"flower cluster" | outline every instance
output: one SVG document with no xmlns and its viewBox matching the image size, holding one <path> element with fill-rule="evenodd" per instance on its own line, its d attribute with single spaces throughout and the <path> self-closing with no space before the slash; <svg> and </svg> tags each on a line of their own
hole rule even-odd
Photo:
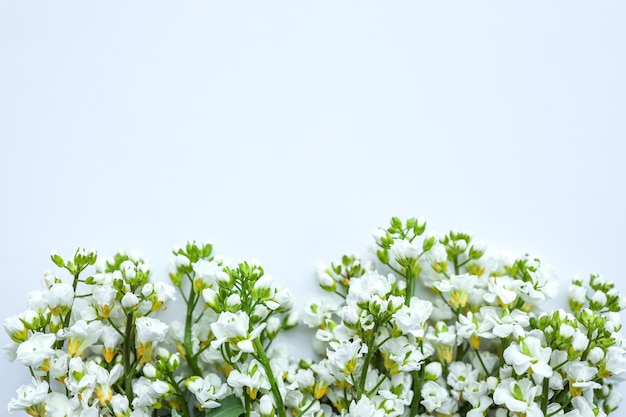
<svg viewBox="0 0 626 417">
<path fill-rule="evenodd" d="M 101 410 L 108 410 L 109 415 L 122 416 L 150 416 L 153 409 L 158 407 L 172 394 L 172 386 L 167 382 L 150 375 L 149 369 L 154 367 L 153 362 L 170 358 L 170 366 L 175 367 L 178 359 L 166 353 L 154 354 L 166 337 L 169 326 L 152 316 L 176 296 L 174 288 L 166 283 L 152 281 L 150 267 L 141 259 L 120 252 L 114 258 L 104 259 L 96 265 L 94 274 L 84 278 L 82 274 L 87 268 L 96 264 L 96 252 L 79 249 L 70 260 L 66 261 L 54 251 L 51 256 L 53 262 L 72 276 L 72 283 L 68 284 L 52 273 L 47 273 L 43 280 L 43 290 L 32 292 L 29 297 L 27 311 L 4 320 L 4 326 L 13 343 L 7 346 L 8 356 L 28 367 L 33 377 L 32 382 L 20 388 L 17 397 L 7 406 L 10 412 L 22 410 L 31 415 L 56 417 L 75 416 L 86 417 L 102 415 Z"/>
<path fill-rule="evenodd" d="M 427 233 L 424 219 L 392 219 L 389 227 L 375 230 L 376 259 L 366 261 L 349 254 L 318 271 L 319 285 L 326 293 L 309 301 L 300 315 L 292 312 L 293 295 L 276 284 L 257 261 L 234 262 L 213 253 L 213 246 L 192 241 L 173 251 L 169 284 L 152 278 L 150 267 L 142 259 L 125 253 L 98 260 L 94 251 L 78 250 L 70 261 L 53 252 L 52 262 L 71 276 L 69 284 L 50 272 L 43 277 L 43 289 L 29 294 L 27 310 L 3 321 L 11 342 L 6 348 L 8 357 L 28 367 L 33 380 L 20 388 L 8 407 L 9 412 L 22 411 L 34 416 L 69 417 L 230 416 L 263 417 L 427 416 L 452 417 L 604 417 L 616 410 L 621 399 L 615 387 L 626 377 L 626 347 L 622 340 L 620 311 L 626 307 L 626 301 L 610 282 L 595 274 L 587 282 L 575 277 L 569 291 L 569 310 L 542 311 L 542 306 L 557 293 L 557 282 L 552 270 L 533 257 L 510 258 L 486 254 L 485 246 L 468 234 L 454 231 L 441 235 Z M 274 345 L 280 333 L 300 323 L 314 331 L 313 347 L 319 356 L 316 360 L 293 358 L 285 346 Z M 165 324 L 156 315 L 178 296 L 185 304 L 183 320 Z"/>
</svg>

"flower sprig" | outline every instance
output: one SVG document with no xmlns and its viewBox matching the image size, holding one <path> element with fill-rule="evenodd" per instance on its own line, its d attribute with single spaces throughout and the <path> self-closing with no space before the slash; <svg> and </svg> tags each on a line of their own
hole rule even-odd
<svg viewBox="0 0 626 417">
<path fill-rule="evenodd" d="M 543 311 L 544 304 L 558 292 L 555 273 L 540 260 L 529 256 L 511 258 L 492 254 L 468 233 L 453 231 L 439 235 L 428 231 L 423 218 L 395 219 L 373 233 L 376 250 L 372 261 L 349 253 L 318 271 L 318 281 L 326 295 L 309 300 L 301 314 L 292 311 L 294 303 L 292 292 L 276 284 L 260 263 L 253 261 L 234 262 L 213 252 L 213 245 L 191 241 L 173 250 L 169 283 L 155 279 L 147 261 L 123 251 L 110 258 L 98 258 L 95 252 L 80 249 L 68 259 L 53 251 L 51 260 L 67 277 L 46 272 L 41 290 L 29 294 L 27 310 L 3 321 L 11 342 L 6 348 L 9 359 L 18 361 L 28 368 L 33 380 L 19 389 L 7 409 L 41 417 L 153 417 L 157 416 L 250 417 L 422 416 L 457 417 L 603 417 L 615 411 L 621 399 L 616 387 L 626 376 L 626 358 L 620 314 L 626 303 L 613 284 L 596 274 L 587 281 L 575 277 L 569 290 L 569 310 Z M 280 334 L 300 323 L 314 330 L 313 349 L 320 355 L 315 359 L 294 358 L 278 341 Z M 157 316 L 178 296 L 184 304 L 183 320 L 166 323 Z"/>
</svg>

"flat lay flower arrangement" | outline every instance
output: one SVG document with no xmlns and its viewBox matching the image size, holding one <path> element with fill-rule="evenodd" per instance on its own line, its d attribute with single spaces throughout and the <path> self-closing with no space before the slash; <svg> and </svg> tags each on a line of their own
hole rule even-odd
<svg viewBox="0 0 626 417">
<path fill-rule="evenodd" d="M 16 397 L 9 402 L 7 411 L 54 417 L 150 417 L 154 416 L 261 417 L 399 416 L 600 417 L 613 413 L 621 399 L 615 387 L 626 375 L 626 351 L 622 343 L 620 313 L 626 303 L 612 283 L 595 274 L 585 281 L 575 278 L 569 290 L 569 310 L 542 311 L 542 306 L 558 292 L 555 277 L 539 260 L 525 256 L 517 259 L 485 254 L 485 248 L 468 234 L 456 232 L 440 235 L 428 233 L 424 219 L 392 219 L 389 226 L 373 232 L 377 256 L 368 261 L 349 254 L 319 270 L 318 277 L 325 296 L 309 301 L 299 314 L 293 312 L 293 296 L 289 290 L 278 286 L 257 262 L 234 262 L 213 253 L 213 246 L 190 241 L 183 247 L 174 249 L 169 283 L 154 279 L 147 261 L 121 252 L 110 258 L 97 258 L 96 252 L 80 249 L 69 259 L 53 252 L 50 258 L 62 273 L 45 273 L 42 289 L 28 295 L 28 310 L 4 320 L 4 327 L 13 342 L 5 347 L 8 358 L 24 364 L 32 376 L 31 382 L 18 388 Z M 312 359 L 294 357 L 277 336 L 299 324 L 314 329 L 312 344 L 319 357 Z M 182 320 L 166 323 L 157 314 L 177 298 L 185 303 Z"/>
</svg>

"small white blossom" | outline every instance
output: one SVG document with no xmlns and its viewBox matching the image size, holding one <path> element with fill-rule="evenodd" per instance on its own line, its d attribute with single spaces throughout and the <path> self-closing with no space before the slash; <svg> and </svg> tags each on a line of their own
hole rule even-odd
<svg viewBox="0 0 626 417">
<path fill-rule="evenodd" d="M 127 310 L 132 310 L 137 308 L 139 303 L 139 299 L 135 294 L 131 292 L 127 292 L 123 297 L 121 301 L 122 306 Z"/>
<path fill-rule="evenodd" d="M 423 386 L 421 391 L 422 395 L 422 399 L 421 403 L 426 409 L 430 413 L 431 413 L 443 405 L 445 401 L 449 401 L 450 398 L 447 389 L 443 387 L 435 382 L 431 381 L 427 381 Z"/>
<path fill-rule="evenodd" d="M 400 329 L 403 334 L 407 335 L 409 334 L 419 338 L 424 336 L 424 328 L 426 321 L 430 316 L 433 310 L 433 305 L 429 301 L 421 300 L 414 296 L 410 301 L 409 306 L 404 306 L 394 314 L 395 322 L 396 326 Z"/>
<path fill-rule="evenodd" d="M 153 342 L 161 342 L 165 340 L 168 328 L 167 324 L 155 318 L 147 317 L 139 317 L 136 321 L 137 334 L 136 341 L 138 345 L 144 345 Z"/>
<path fill-rule="evenodd" d="M 523 375 L 530 367 L 534 374 L 547 378 L 551 376 L 553 372 L 552 368 L 549 364 L 551 353 L 551 348 L 542 346 L 542 341 L 534 337 L 528 337 L 518 343 L 514 342 L 505 350 L 503 355 L 506 363 L 512 365 L 518 375 Z"/>
<path fill-rule="evenodd" d="M 509 379 L 503 380 L 493 393 L 493 399 L 495 404 L 499 405 L 503 405 L 512 412 L 523 413 L 528 417 L 544 417 L 543 413 L 534 399 L 537 396 L 540 386 L 535 386 L 531 380 L 526 378 L 519 380 Z"/>
<path fill-rule="evenodd" d="M 17 391 L 17 398 L 12 398 L 8 405 L 8 412 L 11 413 L 18 411 L 25 411 L 32 415 L 40 415 L 40 410 L 44 410 L 43 405 L 48 395 L 49 386 L 47 382 L 34 379 L 31 383 L 26 385 L 22 385 Z"/>
<path fill-rule="evenodd" d="M 223 382 L 218 375 L 210 373 L 202 378 L 198 377 L 191 377 L 186 381 L 186 385 L 189 390 L 196 398 L 200 407 L 207 409 L 217 408 L 221 405 L 219 401 L 227 396 L 229 392 L 227 384 Z"/>
</svg>

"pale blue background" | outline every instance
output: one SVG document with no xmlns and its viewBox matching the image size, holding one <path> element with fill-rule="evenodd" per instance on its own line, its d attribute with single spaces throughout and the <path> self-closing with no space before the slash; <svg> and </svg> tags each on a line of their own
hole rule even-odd
<svg viewBox="0 0 626 417">
<path fill-rule="evenodd" d="M 366 252 L 372 230 L 393 216 L 424 215 L 435 230 L 468 229 L 494 249 L 536 254 L 553 265 L 565 283 L 573 273 L 599 272 L 614 280 L 624 280 L 626 145 L 626 2 L 522 1 L 371 2 L 367 1 L 78 2 L 2 1 L 0 7 L 0 260 L 3 288 L 0 294 L 0 317 L 24 310 L 27 291 L 37 288 L 52 248 L 66 255 L 82 244 L 108 255 L 121 248 L 139 250 L 165 279 L 170 247 L 191 238 L 214 241 L 218 251 L 234 258 L 259 258 L 276 279 L 294 290 L 299 308 L 315 289 L 314 268 L 349 251 Z M 26 368 L 0 360 L 0 410 L 27 376 Z"/>
</svg>

